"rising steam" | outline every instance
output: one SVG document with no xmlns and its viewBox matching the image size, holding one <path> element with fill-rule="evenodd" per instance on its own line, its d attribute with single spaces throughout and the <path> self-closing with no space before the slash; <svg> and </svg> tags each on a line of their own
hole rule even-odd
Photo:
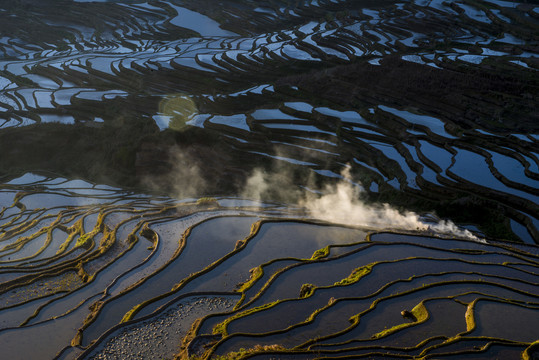
<svg viewBox="0 0 539 360">
<path fill-rule="evenodd" d="M 442 234 L 448 234 L 469 239 L 478 240 L 470 231 L 460 228 L 450 221 L 441 220 L 435 223 L 429 223 L 422 221 L 419 215 L 411 211 L 401 212 L 387 204 L 377 205 L 368 205 L 360 200 L 362 190 L 357 186 L 351 183 L 346 173 L 343 180 L 336 185 L 326 187 L 323 195 L 317 195 L 309 193 L 299 204 L 306 208 L 314 218 L 336 223 L 357 226 L 363 226 L 386 230 L 401 230 L 430 231 Z"/>
<path fill-rule="evenodd" d="M 387 204 L 375 205 L 368 205 L 361 200 L 362 187 L 352 181 L 347 167 L 342 174 L 342 180 L 335 185 L 327 185 L 322 193 L 304 192 L 300 198 L 299 205 L 307 210 L 312 217 L 318 219 L 340 224 L 366 227 L 384 230 L 407 230 L 429 232 L 451 235 L 474 240 L 479 240 L 470 231 L 460 228 L 450 221 L 445 220 L 433 221 L 423 221 L 419 215 L 411 211 L 401 212 Z M 259 195 L 274 187 L 275 179 L 259 170 L 255 170 L 247 182 L 246 190 L 242 195 L 246 197 L 259 199 Z M 284 191 L 286 187 L 278 187 Z M 288 185 L 294 187 L 293 183 Z"/>
<path fill-rule="evenodd" d="M 276 162 L 270 172 L 259 169 L 254 169 L 244 183 L 243 191 L 238 195 L 242 198 L 261 201 L 268 200 L 283 200 L 289 203 L 297 202 L 300 207 L 306 209 L 312 218 L 340 224 L 366 227 L 381 230 L 408 230 L 450 235 L 475 240 L 480 240 L 468 230 L 460 228 L 451 221 L 426 218 L 410 211 L 401 212 L 387 204 L 366 204 L 362 199 L 363 187 L 352 181 L 348 166 L 341 174 L 341 179 L 336 185 L 328 185 L 320 192 L 308 191 L 303 189 L 316 188 L 313 177 L 302 180 L 304 184 L 295 184 L 289 170 Z M 207 188 L 204 179 L 208 177 L 208 173 L 201 170 L 199 166 L 199 154 L 193 149 L 172 149 L 169 155 L 174 165 L 170 175 L 174 179 L 172 191 L 177 198 L 196 197 L 206 193 Z M 153 183 L 154 188 L 160 187 L 159 183 Z M 146 185 L 154 182 L 147 180 Z"/>
</svg>

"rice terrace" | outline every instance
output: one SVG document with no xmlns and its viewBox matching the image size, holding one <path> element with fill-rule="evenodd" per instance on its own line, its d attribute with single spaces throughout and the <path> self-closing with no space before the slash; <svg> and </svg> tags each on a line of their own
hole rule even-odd
<svg viewBox="0 0 539 360">
<path fill-rule="evenodd" d="M 539 0 L 0 0 L 0 359 L 180 359 L 187 360 L 220 359 L 539 359 Z"/>
</svg>

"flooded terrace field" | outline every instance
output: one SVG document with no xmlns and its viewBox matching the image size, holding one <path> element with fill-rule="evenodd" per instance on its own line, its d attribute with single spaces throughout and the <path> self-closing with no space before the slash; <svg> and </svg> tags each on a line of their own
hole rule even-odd
<svg viewBox="0 0 539 360">
<path fill-rule="evenodd" d="M 336 358 L 532 358 L 537 353 L 539 224 L 539 125 L 538 102 L 539 6 L 535 1 L 467 0 L 314 0 L 228 1 L 133 0 L 20 0 L 0 3 L 0 341 L 3 355 L 11 359 Z"/>
<path fill-rule="evenodd" d="M 188 358 L 199 357 L 313 358 L 341 356 L 455 357 L 534 353 L 538 315 L 537 302 L 538 250 L 537 246 L 481 240 L 469 233 L 431 223 L 429 227 L 439 229 L 435 236 L 432 230 L 381 230 L 378 222 L 361 226 L 339 225 L 313 218 L 301 208 L 229 198 L 174 199 L 147 195 L 82 181 L 27 174 L 4 185 L 1 200 L 14 205 L 3 208 L 1 230 L 0 342 L 5 356 L 15 359 L 37 357 L 64 359 Z"/>
</svg>

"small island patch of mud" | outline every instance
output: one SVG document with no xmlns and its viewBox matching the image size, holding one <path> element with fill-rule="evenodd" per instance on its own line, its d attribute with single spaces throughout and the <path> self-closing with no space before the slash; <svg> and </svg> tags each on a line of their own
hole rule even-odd
<svg viewBox="0 0 539 360">
<path fill-rule="evenodd" d="M 79 359 L 95 360 L 100 359 L 108 360 L 117 359 L 172 359 L 179 351 L 179 346 L 193 323 L 198 319 L 213 313 L 230 311 L 238 298 L 233 296 L 212 295 L 196 296 L 184 298 L 166 308 L 157 315 L 145 320 L 138 321 L 111 334 L 101 341 L 99 345 L 81 355 Z"/>
</svg>

